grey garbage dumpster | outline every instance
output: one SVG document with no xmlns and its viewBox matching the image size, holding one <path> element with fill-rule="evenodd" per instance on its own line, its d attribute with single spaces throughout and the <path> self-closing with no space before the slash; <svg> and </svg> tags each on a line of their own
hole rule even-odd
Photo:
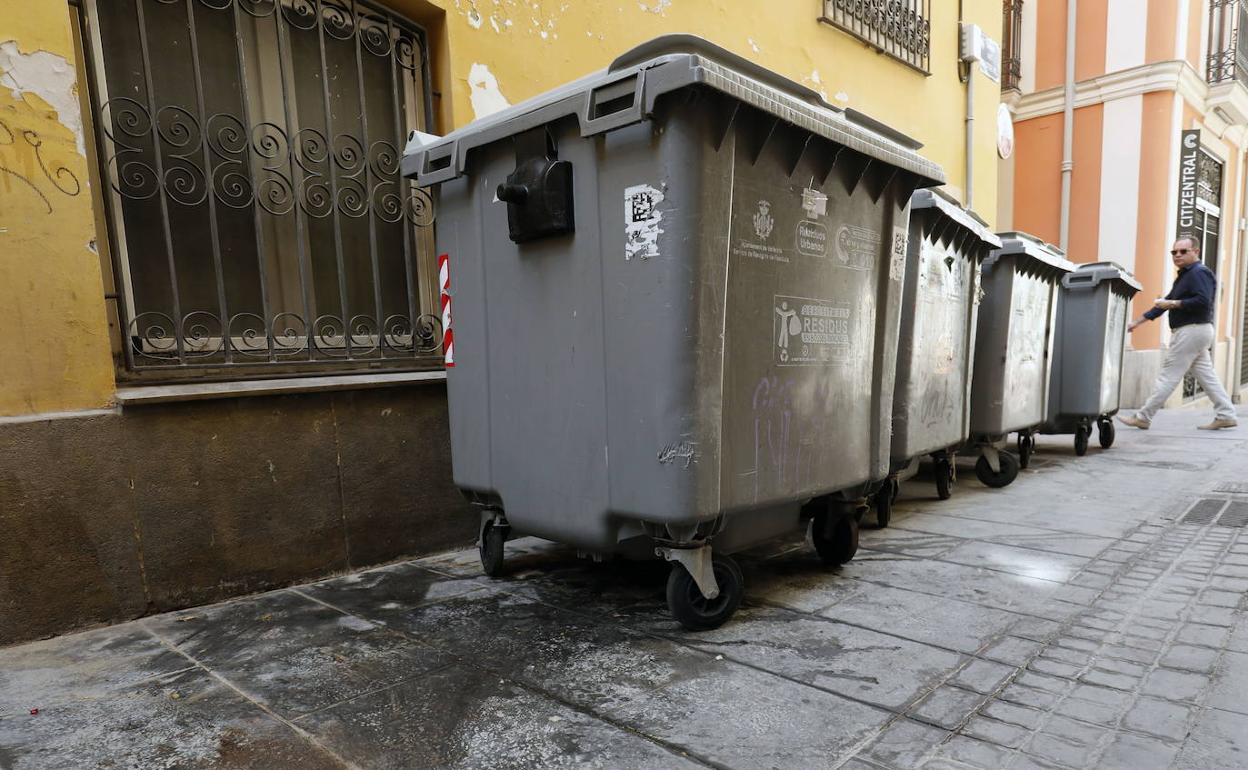
<svg viewBox="0 0 1248 770">
<path fill-rule="evenodd" d="M 1081 265 L 1063 278 L 1058 307 L 1047 421 L 1040 431 L 1046 434 L 1073 434 L 1075 453 L 1080 456 L 1087 453 L 1092 423 L 1097 423 L 1099 444 L 1105 449 L 1111 448 L 1116 436 L 1112 417 L 1119 410 L 1122 368 L 1131 298 L 1142 288 L 1133 275 L 1112 261 Z"/>
<path fill-rule="evenodd" d="M 979 300 L 980 265 L 1001 242 L 976 215 L 935 190 L 918 190 L 911 199 L 909 256 L 906 267 L 893 406 L 892 469 L 896 474 L 917 458 L 931 456 L 939 498 L 946 499 L 951 495 L 954 476 L 952 451 L 969 439 L 971 375 Z M 887 526 L 896 485 L 893 479 L 873 500 L 879 526 Z"/>
<path fill-rule="evenodd" d="M 1046 420 L 1050 381 L 1054 329 L 1061 278 L 1075 268 L 1057 248 L 1025 233 L 1002 233 L 1002 245 L 983 264 L 981 276 L 983 295 L 979 308 L 971 399 L 971 446 L 980 452 L 975 468 L 977 477 L 987 486 L 1000 488 L 1010 484 L 1028 463 L 1034 444 L 1033 434 Z M 1018 433 L 1018 456 L 999 450 L 997 445 L 1012 433 Z"/>
<path fill-rule="evenodd" d="M 825 562 L 841 563 L 852 557 L 868 489 L 887 477 L 895 350 L 911 193 L 943 180 L 943 173 L 901 136 L 862 116 L 827 106 L 816 93 L 692 36 L 669 36 L 641 45 L 599 72 L 412 149 L 401 162 L 404 176 L 437 190 L 436 241 L 444 260 L 453 358 L 447 372 L 454 481 L 482 511 L 479 546 L 486 573 L 502 570 L 504 541 L 523 533 L 570 544 L 587 553 L 663 557 L 674 563 L 666 592 L 674 617 L 690 629 L 715 627 L 731 616 L 742 594 L 741 572 L 726 554 L 812 523 L 812 538 Z"/>
</svg>

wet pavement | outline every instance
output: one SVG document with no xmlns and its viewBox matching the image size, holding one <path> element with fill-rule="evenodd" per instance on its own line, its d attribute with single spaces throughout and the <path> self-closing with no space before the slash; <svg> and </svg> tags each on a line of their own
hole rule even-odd
<svg viewBox="0 0 1248 770">
<path fill-rule="evenodd" d="M 890 529 L 863 529 L 859 557 L 841 569 L 825 569 L 807 545 L 795 539 L 741 556 L 747 596 L 738 616 L 716 632 L 684 633 L 668 616 L 663 599 L 665 563 L 586 563 L 564 548 L 527 539 L 508 543 L 509 574 L 499 581 L 481 577 L 475 551 L 440 555 L 271 593 L 0 650 L 0 770 L 43 768 L 241 769 L 402 768 L 841 768 L 859 770 L 1050 768 L 1248 768 L 1248 451 L 1248 429 L 1212 434 L 1193 430 L 1203 412 L 1163 412 L 1148 433 L 1122 428 L 1115 448 L 1075 458 L 1069 437 L 1042 437 L 1031 468 L 1006 490 L 984 489 L 965 465 L 953 499 L 941 503 L 922 476 L 904 485 Z"/>
</svg>

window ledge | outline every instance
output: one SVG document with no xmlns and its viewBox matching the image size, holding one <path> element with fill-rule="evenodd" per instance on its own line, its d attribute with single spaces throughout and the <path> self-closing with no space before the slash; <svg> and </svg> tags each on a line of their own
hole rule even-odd
<svg viewBox="0 0 1248 770">
<path fill-rule="evenodd" d="M 197 383 L 119 387 L 116 393 L 116 402 L 123 407 L 175 402 L 289 394 L 311 393 L 379 388 L 446 381 L 446 371 L 415 372 L 320 376 L 210 383 Z"/>
</svg>

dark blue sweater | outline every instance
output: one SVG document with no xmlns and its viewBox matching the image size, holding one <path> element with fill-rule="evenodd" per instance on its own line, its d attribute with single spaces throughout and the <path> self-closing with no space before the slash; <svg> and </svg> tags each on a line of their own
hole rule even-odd
<svg viewBox="0 0 1248 770">
<path fill-rule="evenodd" d="M 1181 307 L 1170 311 L 1169 323 L 1172 330 L 1186 325 L 1213 323 L 1217 279 L 1212 271 L 1201 262 L 1197 262 L 1180 270 L 1177 278 L 1171 290 L 1164 298 L 1181 301 Z M 1155 307 L 1144 313 L 1144 317 L 1153 320 L 1159 317 L 1167 311 Z"/>
</svg>

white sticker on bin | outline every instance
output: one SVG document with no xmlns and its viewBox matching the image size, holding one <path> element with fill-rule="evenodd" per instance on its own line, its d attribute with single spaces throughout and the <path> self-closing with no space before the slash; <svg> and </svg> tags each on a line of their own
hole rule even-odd
<svg viewBox="0 0 1248 770">
<path fill-rule="evenodd" d="M 899 281 L 904 278 L 908 245 L 908 228 L 894 227 L 892 246 L 890 256 L 890 267 L 889 274 L 890 280 Z"/>
<path fill-rule="evenodd" d="M 644 260 L 659 256 L 658 239 L 663 232 L 660 226 L 662 214 L 658 207 L 665 197 L 662 191 L 650 185 L 636 185 L 625 188 L 624 209 L 626 230 L 625 253 L 626 260 L 637 258 Z"/>
<path fill-rule="evenodd" d="M 804 210 L 811 219 L 826 215 L 827 202 L 828 198 L 826 194 L 811 188 L 805 188 L 802 193 L 802 206 Z"/>
</svg>

